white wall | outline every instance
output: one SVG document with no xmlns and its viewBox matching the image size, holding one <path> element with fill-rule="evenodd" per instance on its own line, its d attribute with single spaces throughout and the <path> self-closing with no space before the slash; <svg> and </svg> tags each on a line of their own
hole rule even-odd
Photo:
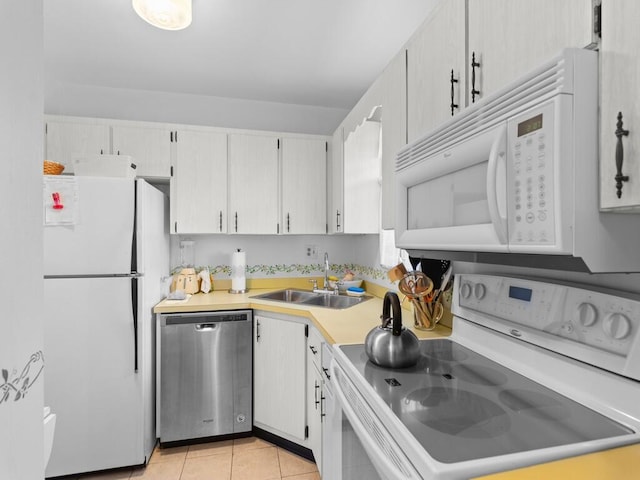
<svg viewBox="0 0 640 480">
<path fill-rule="evenodd" d="M 353 263 L 362 235 L 229 235 L 173 235 L 171 241 L 171 260 L 172 269 L 180 264 L 180 240 L 195 240 L 195 266 L 206 266 L 231 265 L 231 254 L 239 248 L 246 252 L 247 266 L 267 265 L 319 264 L 323 262 L 324 253 L 328 252 L 330 264 Z M 306 245 L 316 245 L 318 253 L 317 258 L 313 259 L 306 256 Z M 272 276 L 298 276 L 289 272 L 281 272 Z M 268 275 L 254 275 L 263 278 Z"/>
<path fill-rule="evenodd" d="M 49 114 L 174 123 L 261 130 L 330 135 L 349 111 L 344 109 L 247 100 L 150 91 L 120 89 L 65 83 L 46 83 L 45 88 L 45 113 Z"/>
<path fill-rule="evenodd" d="M 3 66 L 0 76 L 0 154 L 2 170 L 0 174 L 0 217 L 2 221 L 0 296 L 2 311 L 0 318 L 0 457 L 0 478 L 15 480 L 38 480 L 43 478 L 43 375 L 38 373 L 43 364 L 37 355 L 43 348 L 42 216 L 43 58 L 43 0 L 4 2 L 0 24 L 0 56 Z M 19 388 L 26 384 L 31 386 L 18 396 L 9 383 Z M 27 376 L 20 378 L 27 366 Z"/>
</svg>

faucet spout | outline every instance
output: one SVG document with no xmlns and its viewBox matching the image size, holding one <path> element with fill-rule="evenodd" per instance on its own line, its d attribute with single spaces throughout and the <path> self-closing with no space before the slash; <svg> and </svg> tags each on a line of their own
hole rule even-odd
<svg viewBox="0 0 640 480">
<path fill-rule="evenodd" d="M 329 265 L 328 252 L 325 252 L 324 256 L 325 270 L 324 280 L 324 284 L 323 286 L 325 290 L 328 290 L 329 282 L 329 278 L 328 280 L 329 274 Z"/>
</svg>

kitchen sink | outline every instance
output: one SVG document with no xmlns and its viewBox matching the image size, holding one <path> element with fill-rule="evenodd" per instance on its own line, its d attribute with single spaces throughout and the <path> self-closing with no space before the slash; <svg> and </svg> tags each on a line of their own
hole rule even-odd
<svg viewBox="0 0 640 480">
<path fill-rule="evenodd" d="M 355 297 L 344 295 L 337 295 L 329 293 L 317 293 L 304 290 L 287 289 L 277 291 L 253 296 L 252 298 L 277 301 L 296 304 L 338 309 L 345 309 L 363 302 L 371 298 L 370 296 Z"/>
<path fill-rule="evenodd" d="M 255 296 L 251 298 L 257 298 L 269 300 L 273 300 L 285 302 L 290 303 L 301 303 L 307 300 L 312 299 L 318 295 L 318 294 L 309 291 L 289 289 L 286 289 Z"/>
</svg>

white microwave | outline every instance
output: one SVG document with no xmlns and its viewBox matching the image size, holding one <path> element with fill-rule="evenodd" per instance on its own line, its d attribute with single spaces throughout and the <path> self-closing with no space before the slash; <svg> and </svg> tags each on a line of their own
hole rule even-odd
<svg viewBox="0 0 640 480">
<path fill-rule="evenodd" d="M 638 217 L 600 212 L 598 204 L 598 54 L 594 50 L 566 49 L 558 56 L 504 89 L 480 101 L 400 151 L 396 163 L 396 245 L 415 256 L 431 255 L 435 252 L 473 252 L 475 261 L 513 264 L 515 256 L 528 266 L 544 266 L 596 272 L 640 271 L 640 250 L 632 239 L 640 233 Z"/>
</svg>

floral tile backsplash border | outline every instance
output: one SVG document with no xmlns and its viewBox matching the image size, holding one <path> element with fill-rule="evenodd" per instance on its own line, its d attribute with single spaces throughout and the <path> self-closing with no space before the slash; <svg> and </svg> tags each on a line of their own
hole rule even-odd
<svg viewBox="0 0 640 480">
<path fill-rule="evenodd" d="M 286 275 L 301 276 L 309 276 L 324 275 L 324 264 L 318 263 L 316 264 L 283 264 L 267 265 L 263 264 L 247 265 L 246 270 L 247 276 L 257 278 L 268 276 L 282 276 Z M 341 278 L 347 270 L 353 272 L 356 276 L 364 279 L 381 281 L 387 279 L 387 271 L 381 268 L 377 268 L 353 264 L 329 264 L 330 274 Z M 196 267 L 197 273 L 207 267 L 214 277 L 223 278 L 230 278 L 231 274 L 231 265 L 218 265 L 216 266 L 204 266 Z M 173 269 L 172 273 L 178 273 L 182 267 L 177 267 Z"/>
</svg>

